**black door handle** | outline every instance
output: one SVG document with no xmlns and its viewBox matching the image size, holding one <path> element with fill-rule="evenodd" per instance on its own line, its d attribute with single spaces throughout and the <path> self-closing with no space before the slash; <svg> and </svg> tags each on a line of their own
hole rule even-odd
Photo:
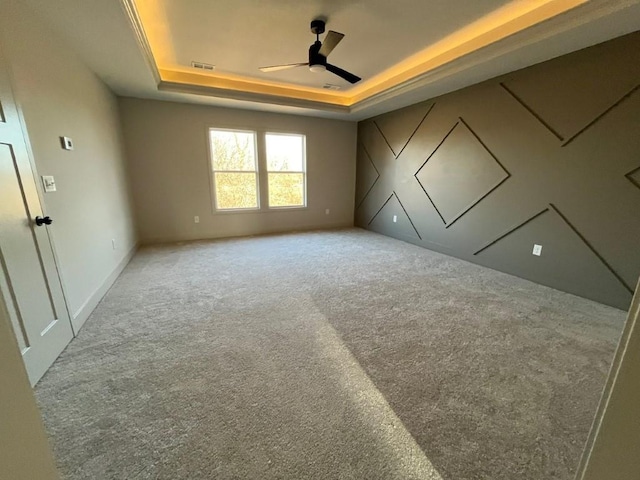
<svg viewBox="0 0 640 480">
<path fill-rule="evenodd" d="M 49 216 L 41 217 L 36 215 L 35 222 L 37 226 L 47 225 L 51 225 L 53 221 Z"/>
</svg>

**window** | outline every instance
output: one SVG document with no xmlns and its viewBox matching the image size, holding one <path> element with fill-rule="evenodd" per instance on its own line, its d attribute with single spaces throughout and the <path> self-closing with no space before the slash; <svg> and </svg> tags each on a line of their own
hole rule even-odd
<svg viewBox="0 0 640 480">
<path fill-rule="evenodd" d="M 210 134 L 211 156 L 215 197 L 215 206 L 217 210 L 259 209 L 257 161 L 256 150 L 256 132 L 243 131 L 211 129 Z"/>
<path fill-rule="evenodd" d="M 301 207 L 306 205 L 305 176 L 306 165 L 305 150 L 305 135 L 267 133 L 265 137 L 268 184 L 268 207 Z"/>
<path fill-rule="evenodd" d="M 210 128 L 209 133 L 213 190 L 213 200 L 216 211 L 259 210 L 261 203 L 272 209 L 285 208 L 306 207 L 306 139 L 305 135 L 286 133 L 259 133 L 252 131 Z M 261 196 L 260 185 L 263 191 Z"/>
</svg>

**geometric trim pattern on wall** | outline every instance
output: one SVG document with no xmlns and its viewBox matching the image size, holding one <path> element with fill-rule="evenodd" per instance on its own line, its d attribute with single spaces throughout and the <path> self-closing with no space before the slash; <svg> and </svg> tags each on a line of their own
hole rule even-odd
<svg viewBox="0 0 640 480">
<path fill-rule="evenodd" d="M 476 255 L 480 254 L 486 250 L 519 230 L 534 221 L 539 217 L 546 213 L 551 211 L 557 214 L 560 219 L 573 231 L 580 240 L 595 256 L 602 264 L 620 283 L 629 293 L 633 293 L 633 288 L 626 283 L 625 281 L 605 259 L 591 244 L 554 204 L 549 204 L 549 207 L 546 208 L 528 218 L 523 222 L 516 225 L 500 235 L 495 239 L 488 242 L 472 254 Z"/>
<path fill-rule="evenodd" d="M 477 255 L 481 253 L 487 249 L 518 230 L 530 223 L 543 214 L 549 211 L 548 207 L 540 211 L 529 217 L 525 220 L 515 225 L 499 235 L 498 237 L 494 239 L 489 241 L 474 252 L 473 255 Z"/>
<path fill-rule="evenodd" d="M 563 142 L 562 147 L 566 146 L 593 126 L 606 115 L 624 101 L 640 89 L 640 84 L 638 84 L 620 98 L 592 120 L 588 123 L 581 129 Z"/>
<path fill-rule="evenodd" d="M 638 167 L 631 171 L 626 174 L 625 177 L 633 184 L 638 188 L 640 189 L 640 167 Z"/>
<path fill-rule="evenodd" d="M 374 225 L 377 219 L 382 218 L 393 218 L 389 215 L 381 216 L 380 214 L 387 209 L 393 209 L 396 213 L 395 217 L 399 214 L 401 215 L 400 222 L 401 226 L 404 220 L 409 225 L 411 230 L 407 235 L 411 236 L 415 233 L 416 238 L 422 240 L 421 236 L 407 212 L 404 206 L 398 197 L 395 190 L 387 199 L 368 223 L 368 227 Z M 398 219 L 394 218 L 395 221 L 392 220 L 393 223 L 398 223 Z M 394 208 L 396 205 L 400 207 L 400 209 Z"/>
<path fill-rule="evenodd" d="M 359 144 L 358 148 L 357 163 L 358 181 L 356 185 L 356 209 L 360 206 L 376 183 L 380 177 L 380 174 L 371 159 L 369 154 L 363 145 Z"/>
<path fill-rule="evenodd" d="M 628 61 L 640 56 L 640 32 L 570 55 L 361 122 L 358 129 L 358 155 L 356 225 L 525 278 L 621 308 L 627 308 L 640 270 L 640 257 L 635 246 L 640 235 L 640 201 L 635 189 L 640 189 L 640 140 L 637 130 L 640 119 L 640 62 Z M 547 242 L 542 258 L 532 256 L 531 247 L 541 237 Z M 600 271 L 601 279 L 581 281 L 580 261 L 586 274 Z M 572 279 L 553 266 L 554 257 L 577 277 Z M 501 247 L 490 254 L 478 255 L 502 239 Z M 514 238 L 523 243 L 514 247 Z M 397 215 L 398 224 L 389 220 Z M 566 245 L 574 245 L 575 254 Z"/>
<path fill-rule="evenodd" d="M 626 283 L 625 281 L 616 271 L 573 224 L 569 220 L 554 204 L 550 204 L 551 209 L 560 216 L 567 226 L 571 228 L 573 231 L 601 262 L 627 290 L 629 293 L 633 294 L 634 288 Z"/>
<path fill-rule="evenodd" d="M 500 82 L 499 85 L 520 104 L 536 119 L 559 140 L 562 142 L 562 147 L 565 147 L 585 132 L 616 107 L 640 89 L 640 84 L 636 85 L 597 115 L 576 132 L 565 138 L 547 121 L 529 105 L 515 92 L 503 82 Z"/>
<path fill-rule="evenodd" d="M 636 85 L 628 91 L 588 122 L 581 128 L 566 138 L 562 135 L 546 120 L 529 105 L 511 88 L 507 86 L 503 81 L 498 84 L 514 99 L 523 107 L 550 132 L 562 143 L 563 148 L 572 142 L 578 137 L 584 133 L 606 115 L 621 103 L 627 99 L 636 92 L 640 88 L 640 84 Z"/>
<path fill-rule="evenodd" d="M 503 82 L 500 82 L 499 85 L 515 100 L 524 108 L 542 125 L 560 141 L 562 142 L 565 138 L 537 113 L 519 96 Z"/>
<path fill-rule="evenodd" d="M 508 179 L 511 175 L 463 119 L 459 118 L 458 122 L 452 127 L 433 152 L 420 167 L 414 176 L 446 227 L 448 228 Z"/>
<path fill-rule="evenodd" d="M 502 79 L 500 85 L 542 124 L 565 146 L 569 145 L 599 122 L 605 116 L 639 89 L 638 68 L 640 57 L 636 33 L 626 37 L 575 52 L 565 57 L 560 57 L 524 70 L 515 75 L 509 75 Z"/>
<path fill-rule="evenodd" d="M 420 105 L 414 107 L 402 112 L 403 122 L 395 122 L 392 115 L 388 117 L 373 122 L 392 153 L 397 158 L 408 144 L 413 136 L 417 131 L 430 113 L 434 105 L 433 104 L 428 107 L 424 113 Z"/>
</svg>

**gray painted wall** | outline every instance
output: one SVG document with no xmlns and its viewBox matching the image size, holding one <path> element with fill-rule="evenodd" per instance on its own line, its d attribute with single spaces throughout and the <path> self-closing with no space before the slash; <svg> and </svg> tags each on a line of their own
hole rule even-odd
<svg viewBox="0 0 640 480">
<path fill-rule="evenodd" d="M 51 230 L 66 298 L 76 331 L 86 319 L 128 259 L 136 242 L 116 97 L 74 53 L 63 40 L 59 38 L 22 2 L 15 0 L 3 0 L 0 4 L 0 39 L 12 73 L 15 97 L 23 114 L 38 175 L 54 175 L 57 186 L 57 192 L 42 194 L 44 211 L 54 219 Z M 62 150 L 59 136 L 70 136 L 76 145 L 73 151 Z"/>
<path fill-rule="evenodd" d="M 309 229 L 353 226 L 356 142 L 356 123 L 308 117 L 131 98 L 120 98 L 120 108 L 132 184 L 138 231 L 142 242 L 148 243 L 248 235 Z M 210 175 L 208 132 L 209 127 L 246 129 L 261 132 L 293 132 L 307 135 L 307 208 L 269 210 L 265 205 L 260 211 L 234 212 L 214 212 Z M 194 223 L 194 216 L 200 216 L 200 223 Z"/>
<path fill-rule="evenodd" d="M 640 105 L 640 32 L 629 35 L 431 100 L 360 122 L 358 128 L 357 174 L 355 224 L 371 230 L 624 309 L 629 306 L 640 269 Z M 542 256 L 531 255 L 534 244 L 542 245 Z"/>
</svg>

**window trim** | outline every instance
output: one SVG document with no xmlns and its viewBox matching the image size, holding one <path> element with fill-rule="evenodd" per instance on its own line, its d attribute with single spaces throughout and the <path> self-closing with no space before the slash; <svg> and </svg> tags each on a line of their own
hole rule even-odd
<svg viewBox="0 0 640 480">
<path fill-rule="evenodd" d="M 267 210 L 277 211 L 280 210 L 285 210 L 304 209 L 308 208 L 307 189 L 307 135 L 303 133 L 291 132 L 285 132 L 269 130 L 262 132 L 264 144 L 264 162 L 266 175 L 267 195 Z M 268 168 L 268 158 L 266 140 L 267 135 L 274 135 L 298 137 L 302 137 L 302 163 L 303 171 L 270 172 Z M 303 175 L 303 204 L 298 205 L 270 206 L 269 199 L 268 181 L 269 173 L 298 173 Z"/>
<path fill-rule="evenodd" d="M 300 211 L 309 209 L 307 177 L 308 173 L 307 154 L 307 143 L 308 131 L 294 129 L 265 128 L 264 126 L 256 127 L 231 123 L 217 123 L 202 122 L 204 132 L 203 139 L 208 154 L 205 160 L 205 166 L 209 174 L 209 191 L 211 212 L 212 216 L 225 215 L 264 214 L 288 211 Z M 211 130 L 247 132 L 254 134 L 256 152 L 258 195 L 258 207 L 243 209 L 217 209 L 215 182 L 212 160 L 212 148 L 209 134 Z M 261 175 L 262 171 L 266 171 L 266 146 L 265 133 L 297 135 L 303 136 L 305 140 L 304 161 L 305 170 L 304 174 L 305 184 L 305 206 L 298 206 L 268 207 L 268 179 L 266 175 Z"/>
<path fill-rule="evenodd" d="M 262 208 L 260 181 L 260 157 L 258 143 L 259 131 L 244 128 L 222 127 L 208 126 L 206 138 L 208 149 L 208 157 L 207 162 L 210 180 L 211 203 L 214 214 L 226 214 L 249 213 L 261 212 Z M 254 170 L 215 170 L 213 162 L 213 152 L 211 140 L 211 131 L 220 131 L 244 133 L 248 133 L 253 135 L 254 151 Z M 216 172 L 227 173 L 255 173 L 257 207 L 237 208 L 222 208 L 218 207 L 216 181 L 215 176 Z"/>
</svg>

